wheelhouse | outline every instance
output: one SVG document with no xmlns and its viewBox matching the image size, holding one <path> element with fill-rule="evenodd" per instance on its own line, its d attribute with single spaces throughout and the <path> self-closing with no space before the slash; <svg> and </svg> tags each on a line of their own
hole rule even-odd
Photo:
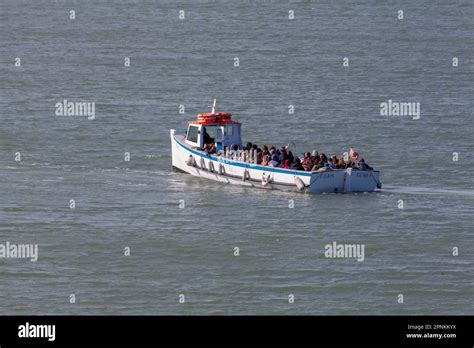
<svg viewBox="0 0 474 348">
<path fill-rule="evenodd" d="M 232 148 L 236 145 L 242 148 L 241 131 L 241 124 L 231 120 L 232 115 L 228 113 L 210 113 L 208 114 L 198 114 L 196 121 L 188 121 L 188 127 L 185 140 L 187 144 L 194 147 L 203 148 L 206 144 L 209 145 L 215 144 L 217 150 L 222 152 L 226 148 Z"/>
</svg>

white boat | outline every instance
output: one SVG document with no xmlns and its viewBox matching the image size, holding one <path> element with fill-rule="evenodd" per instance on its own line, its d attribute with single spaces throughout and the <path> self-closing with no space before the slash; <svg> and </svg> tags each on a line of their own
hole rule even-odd
<svg viewBox="0 0 474 348">
<path fill-rule="evenodd" d="M 241 123 L 233 121 L 229 113 L 215 113 L 215 102 L 211 113 L 197 115 L 197 120 L 189 121 L 186 135 L 178 135 L 174 129 L 170 130 L 172 153 L 172 166 L 174 170 L 191 174 L 191 175 L 225 183 L 242 185 L 261 188 L 291 190 L 315 193 L 332 193 L 371 192 L 381 187 L 379 176 L 380 172 L 376 170 L 362 170 L 353 168 L 318 171 L 306 171 L 259 165 L 256 160 L 256 151 L 249 151 L 233 150 L 237 148 L 242 149 L 241 130 Z M 217 149 L 217 154 L 209 154 L 203 149 L 206 142 L 204 138 L 213 142 Z"/>
</svg>

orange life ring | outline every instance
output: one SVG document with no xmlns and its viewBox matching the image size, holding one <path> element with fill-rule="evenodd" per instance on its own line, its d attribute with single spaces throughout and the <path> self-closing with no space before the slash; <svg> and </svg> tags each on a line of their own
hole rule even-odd
<svg viewBox="0 0 474 348">
<path fill-rule="evenodd" d="M 217 116 L 214 114 L 208 113 L 204 113 L 202 114 L 198 114 L 197 117 L 197 121 L 203 123 L 215 123 L 217 120 Z"/>
<path fill-rule="evenodd" d="M 229 113 L 217 113 L 216 116 L 217 116 L 217 120 L 221 122 L 231 121 L 231 116 L 233 116 Z"/>
<path fill-rule="evenodd" d="M 197 122 L 200 124 L 204 124 L 223 123 L 227 123 L 231 122 L 231 116 L 233 116 L 229 113 L 213 113 L 215 114 L 209 113 L 203 113 L 197 115 Z"/>
</svg>

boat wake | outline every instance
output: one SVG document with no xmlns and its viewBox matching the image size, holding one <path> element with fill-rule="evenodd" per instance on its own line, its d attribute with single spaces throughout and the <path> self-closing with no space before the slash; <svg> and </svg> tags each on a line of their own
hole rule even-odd
<svg viewBox="0 0 474 348">
<path fill-rule="evenodd" d="M 470 189 L 462 190 L 438 189 L 434 188 L 424 187 L 412 187 L 396 186 L 392 186 L 384 185 L 381 191 L 383 193 L 398 193 L 403 194 L 426 195 L 438 195 L 457 196 L 461 196 L 474 197 L 474 190 L 468 190 Z"/>
</svg>

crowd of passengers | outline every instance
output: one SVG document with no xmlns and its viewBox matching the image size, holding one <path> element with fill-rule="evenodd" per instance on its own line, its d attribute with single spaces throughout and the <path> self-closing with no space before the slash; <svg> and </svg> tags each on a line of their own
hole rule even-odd
<svg viewBox="0 0 474 348">
<path fill-rule="evenodd" d="M 373 170 L 373 168 L 367 165 L 364 159 L 357 154 L 357 158 L 350 158 L 345 161 L 343 156 L 338 157 L 335 155 L 328 157 L 323 153 L 317 151 L 302 153 L 301 158 L 295 155 L 289 150 L 289 146 L 283 146 L 279 149 L 274 146 L 269 147 L 265 144 L 261 148 L 256 145 L 249 142 L 241 150 L 236 144 L 232 150 L 237 151 L 256 151 L 256 164 L 273 167 L 306 171 L 311 171 L 353 168 L 363 170 Z M 218 154 L 214 144 L 205 145 L 203 150 L 209 154 Z"/>
</svg>

